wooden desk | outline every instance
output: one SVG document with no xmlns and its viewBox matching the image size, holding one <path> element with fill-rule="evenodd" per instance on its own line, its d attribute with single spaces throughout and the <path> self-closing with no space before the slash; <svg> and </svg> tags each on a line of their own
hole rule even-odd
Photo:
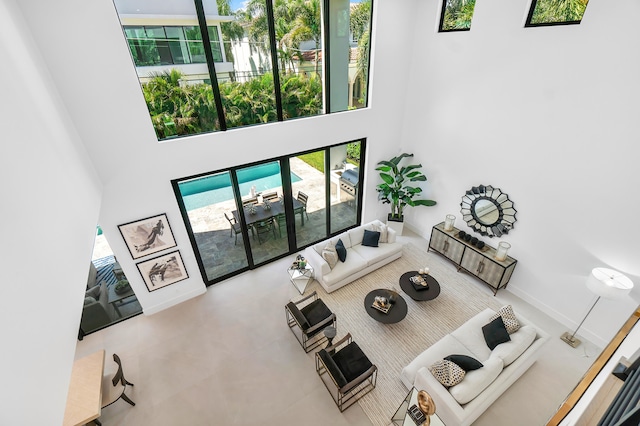
<svg viewBox="0 0 640 426">
<path fill-rule="evenodd" d="M 75 361 L 73 366 L 69 388 L 63 426 L 74 426 L 83 425 L 99 417 L 101 413 L 102 401 L 102 380 L 104 372 L 105 358 L 105 351 L 101 350 Z"/>
</svg>

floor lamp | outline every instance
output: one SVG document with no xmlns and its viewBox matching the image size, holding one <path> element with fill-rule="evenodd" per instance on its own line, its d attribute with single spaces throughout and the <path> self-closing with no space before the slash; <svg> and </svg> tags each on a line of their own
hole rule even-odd
<svg viewBox="0 0 640 426">
<path fill-rule="evenodd" d="M 577 332 L 602 296 L 607 299 L 620 299 L 628 295 L 633 287 L 633 282 L 626 276 L 614 270 L 605 268 L 594 268 L 587 280 L 586 285 L 589 290 L 598 296 L 594 303 L 573 333 L 566 332 L 560 337 L 564 342 L 575 348 L 582 342 L 574 336 Z"/>
</svg>

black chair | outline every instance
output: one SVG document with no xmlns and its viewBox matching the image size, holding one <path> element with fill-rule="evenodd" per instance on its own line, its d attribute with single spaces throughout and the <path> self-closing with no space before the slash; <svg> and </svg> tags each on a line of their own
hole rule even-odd
<svg viewBox="0 0 640 426">
<path fill-rule="evenodd" d="M 137 405 L 125 394 L 125 392 L 127 385 L 132 386 L 135 385 L 125 379 L 121 361 L 118 355 L 114 353 L 113 355 L 113 359 L 119 367 L 116 372 L 112 377 L 108 376 L 103 377 L 102 386 L 102 408 L 105 408 L 110 405 L 121 399 L 133 406 Z M 93 421 L 96 425 L 101 426 L 101 422 L 97 419 Z"/>
<path fill-rule="evenodd" d="M 307 218 L 308 221 L 307 205 L 308 201 L 308 195 L 302 191 L 298 191 L 297 198 L 297 199 L 302 205 L 302 210 Z"/>
<path fill-rule="evenodd" d="M 367 357 L 356 343 L 352 341 L 351 334 L 347 335 L 334 344 L 316 353 L 316 370 L 341 412 L 350 406 L 363 396 L 375 388 L 377 379 L 377 368 Z M 331 379 L 329 383 L 327 377 Z"/>
<path fill-rule="evenodd" d="M 226 212 L 224 212 L 225 217 L 228 221 L 230 224 L 231 228 L 230 232 L 230 236 L 233 236 L 235 233 L 235 241 L 234 245 L 237 244 L 237 238 L 238 234 L 241 234 L 241 225 L 234 219 L 236 218 L 230 218 Z"/>
<path fill-rule="evenodd" d="M 317 295 L 316 290 L 312 293 L 296 302 L 291 301 L 285 307 L 287 323 L 296 338 L 307 353 L 328 340 L 322 332 L 326 327 L 331 326 L 335 328 L 337 323 L 336 316 Z"/>
<path fill-rule="evenodd" d="M 276 237 L 275 228 L 272 217 L 267 220 L 262 221 L 252 224 L 258 237 L 259 244 L 261 244 L 268 239 L 269 234 L 273 232 L 274 238 Z"/>
</svg>

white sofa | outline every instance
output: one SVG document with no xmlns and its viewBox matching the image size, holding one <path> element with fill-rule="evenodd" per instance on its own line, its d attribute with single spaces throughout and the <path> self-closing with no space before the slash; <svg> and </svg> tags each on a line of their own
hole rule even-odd
<svg viewBox="0 0 640 426">
<path fill-rule="evenodd" d="M 396 241 L 396 233 L 391 228 L 387 228 L 387 243 L 379 243 L 378 247 L 361 246 L 365 229 L 373 230 L 373 224 L 385 226 L 381 221 L 375 220 L 344 232 L 330 239 L 316 244 L 306 249 L 305 254 L 309 262 L 315 269 L 315 278 L 328 293 L 332 292 L 402 256 L 402 244 Z M 329 265 L 321 255 L 329 240 L 335 245 L 340 238 L 348 252 L 344 263 L 339 260 L 332 270 Z"/>
<path fill-rule="evenodd" d="M 487 308 L 478 314 L 454 331 L 444 337 L 415 358 L 401 373 L 401 380 L 408 390 L 414 387 L 419 390 L 425 390 L 430 394 L 436 405 L 436 412 L 445 424 L 459 426 L 470 425 L 518 379 L 535 361 L 543 344 L 548 341 L 550 336 L 516 313 L 517 320 L 521 325 L 520 329 L 510 335 L 511 341 L 497 345 L 492 352 L 485 341 L 482 329 L 497 312 Z M 442 385 L 427 368 L 436 362 L 452 354 L 468 355 L 480 361 L 484 366 L 476 370 L 467 372 L 461 383 L 448 388 Z"/>
</svg>

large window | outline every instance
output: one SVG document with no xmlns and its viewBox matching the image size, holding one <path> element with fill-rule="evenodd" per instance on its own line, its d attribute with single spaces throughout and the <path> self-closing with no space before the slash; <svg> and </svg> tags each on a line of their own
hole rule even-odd
<svg viewBox="0 0 640 426">
<path fill-rule="evenodd" d="M 253 0 L 246 2 L 231 0 L 206 1 L 202 0 L 177 0 L 167 3 L 160 3 L 149 0 L 114 0 L 158 140 L 348 110 L 367 106 L 372 0 Z"/>
<path fill-rule="evenodd" d="M 443 0 L 440 21 L 439 32 L 466 31 L 470 30 L 475 6 L 475 0 Z"/>
<path fill-rule="evenodd" d="M 237 274 L 290 254 L 360 223 L 361 215 L 361 188 L 363 180 L 361 162 L 364 157 L 364 139 L 306 152 L 272 159 L 172 181 L 173 186 L 203 278 L 208 285 Z M 349 176 L 349 182 L 343 182 L 342 176 Z"/>
<path fill-rule="evenodd" d="M 525 26 L 527 27 L 556 25 L 579 24 L 581 21 L 587 6 L 589 0 L 533 0 L 530 9 Z"/>
</svg>

